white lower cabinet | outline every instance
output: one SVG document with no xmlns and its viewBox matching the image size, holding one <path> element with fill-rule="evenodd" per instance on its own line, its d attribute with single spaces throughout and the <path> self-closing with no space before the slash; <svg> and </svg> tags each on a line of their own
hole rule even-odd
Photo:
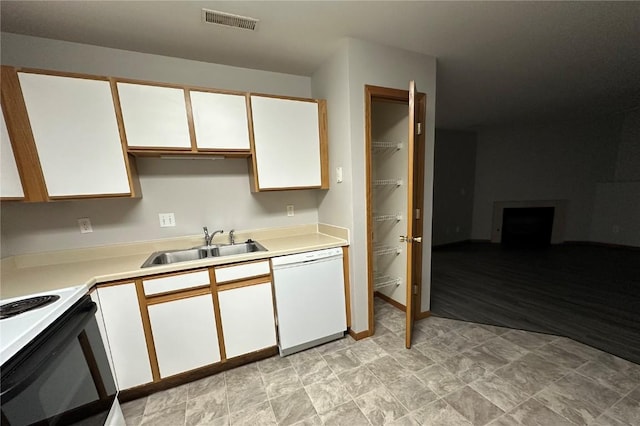
<svg viewBox="0 0 640 426">
<path fill-rule="evenodd" d="M 234 288 L 226 290 L 220 288 L 218 294 L 226 356 L 230 358 L 277 345 L 276 337 L 272 291 L 270 282 Z"/>
<path fill-rule="evenodd" d="M 148 311 L 161 379 L 166 377 L 221 361 L 219 348 L 213 302 L 211 294 L 197 296 L 148 305 Z"/>
<path fill-rule="evenodd" d="M 111 358 L 119 389 L 127 389 L 153 381 L 149 358 L 136 290 L 134 282 L 124 284 L 101 287 L 97 290 L 109 348 L 111 353 Z"/>
</svg>

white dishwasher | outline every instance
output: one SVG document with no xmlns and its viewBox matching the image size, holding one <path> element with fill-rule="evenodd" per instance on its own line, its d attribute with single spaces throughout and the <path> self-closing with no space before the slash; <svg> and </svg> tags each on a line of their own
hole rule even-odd
<svg viewBox="0 0 640 426">
<path fill-rule="evenodd" d="M 346 330 L 346 316 L 342 248 L 329 249 L 272 258 L 273 274 L 277 315 L 280 355 L 285 356 L 333 340 L 343 337 Z"/>
</svg>

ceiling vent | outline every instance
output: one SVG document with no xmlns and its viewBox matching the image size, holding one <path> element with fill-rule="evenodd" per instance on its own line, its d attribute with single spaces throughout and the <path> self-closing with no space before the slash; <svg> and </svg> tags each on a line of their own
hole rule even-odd
<svg viewBox="0 0 640 426">
<path fill-rule="evenodd" d="M 208 23 L 221 25 L 254 31 L 256 28 L 259 20 L 254 18 L 237 15 L 203 8 L 202 11 L 202 18 L 203 22 Z"/>
</svg>

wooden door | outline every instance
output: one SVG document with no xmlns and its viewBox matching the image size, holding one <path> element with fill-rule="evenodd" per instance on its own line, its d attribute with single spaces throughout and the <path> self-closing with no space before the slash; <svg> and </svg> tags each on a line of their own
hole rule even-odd
<svg viewBox="0 0 640 426">
<path fill-rule="evenodd" d="M 406 299 L 403 307 L 406 312 L 406 347 L 410 349 L 413 324 L 413 319 L 421 316 L 420 308 L 422 269 L 422 254 L 421 239 L 423 227 L 424 171 L 425 142 L 424 121 L 426 109 L 426 94 L 417 92 L 415 83 L 411 81 L 409 91 L 366 85 L 365 90 L 365 119 L 366 159 L 367 191 L 367 230 L 369 297 L 369 335 L 373 335 L 375 331 L 374 304 L 373 300 L 375 290 L 373 268 L 374 263 L 373 254 L 374 229 L 373 222 L 373 192 L 371 188 L 372 168 L 371 150 L 372 146 L 372 102 L 379 101 L 408 105 L 407 170 L 407 195 L 406 230 L 399 231 L 397 235 L 401 242 L 406 242 L 406 273 L 404 277 Z"/>
<path fill-rule="evenodd" d="M 421 281 L 421 263 L 422 223 L 423 178 L 424 158 L 420 154 L 424 152 L 423 148 L 422 125 L 421 114 L 423 110 L 420 106 L 415 82 L 411 81 L 409 85 L 409 108 L 408 145 L 408 172 L 407 227 L 406 236 L 401 236 L 401 242 L 406 242 L 407 263 L 406 282 L 406 328 L 405 347 L 410 349 L 416 308 L 419 312 L 418 288 Z"/>
</svg>

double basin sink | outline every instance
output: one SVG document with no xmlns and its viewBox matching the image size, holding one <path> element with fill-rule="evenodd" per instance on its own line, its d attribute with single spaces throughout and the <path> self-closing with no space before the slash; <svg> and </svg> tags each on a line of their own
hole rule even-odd
<svg viewBox="0 0 640 426">
<path fill-rule="evenodd" d="M 220 257 L 264 251 L 268 251 L 263 246 L 256 242 L 248 239 L 245 243 L 222 245 L 201 246 L 188 249 L 163 251 L 155 252 L 143 263 L 142 268 L 176 263 L 196 260 L 214 257 Z"/>
</svg>

